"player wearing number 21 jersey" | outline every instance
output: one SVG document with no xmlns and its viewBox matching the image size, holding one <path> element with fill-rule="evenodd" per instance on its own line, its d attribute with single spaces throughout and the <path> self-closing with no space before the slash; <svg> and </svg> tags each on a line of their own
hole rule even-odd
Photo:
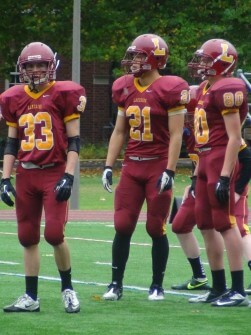
<svg viewBox="0 0 251 335">
<path fill-rule="evenodd" d="M 147 215 L 146 228 L 147 232 L 152 239 L 152 267 L 153 271 L 148 300 L 161 300 L 165 297 L 162 286 L 169 250 L 165 227 L 171 201 L 173 180 L 181 148 L 185 109 L 189 99 L 189 86 L 182 78 L 175 76 L 161 76 L 158 70 L 164 68 L 167 60 L 168 48 L 164 40 L 155 34 L 145 34 L 137 37 L 128 49 L 122 62 L 127 74 L 117 79 L 113 84 L 112 91 L 113 100 L 119 108 L 115 127 L 110 140 L 105 167 L 102 180 L 105 189 L 111 193 L 112 167 L 125 142 L 126 146 L 120 180 L 115 193 L 115 210 L 114 217 L 115 235 L 113 243 L 112 282 L 108 287 L 108 291 L 104 295 L 105 300 L 116 300 L 121 298 L 123 288 L 122 284 L 125 268 L 129 253 L 131 237 L 135 229 L 142 206 L 145 200 L 147 205 Z"/>
</svg>

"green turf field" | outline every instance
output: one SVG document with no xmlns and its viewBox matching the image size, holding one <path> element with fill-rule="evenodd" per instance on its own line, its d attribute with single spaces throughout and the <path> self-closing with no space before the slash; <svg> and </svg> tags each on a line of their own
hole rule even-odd
<svg viewBox="0 0 251 335">
<path fill-rule="evenodd" d="M 206 305 L 188 303 L 188 298 L 195 293 L 174 291 L 170 290 L 172 284 L 188 279 L 191 274 L 190 268 L 183 254 L 176 237 L 171 231 L 170 225 L 167 226 L 170 248 L 170 254 L 164 284 L 165 292 L 165 300 L 149 302 L 147 298 L 147 291 L 151 282 L 151 241 L 145 231 L 144 223 L 140 222 L 133 237 L 130 255 L 124 279 L 124 296 L 119 302 L 106 302 L 102 300 L 102 296 L 111 278 L 111 245 L 114 233 L 112 222 L 69 222 L 66 228 L 66 236 L 71 249 L 72 267 L 72 272 L 75 288 L 81 301 L 81 313 L 74 315 L 69 315 L 65 313 L 61 302 L 59 277 L 55 266 L 51 248 L 41 237 L 41 267 L 39 285 L 39 295 L 41 306 L 41 313 L 2 313 L 2 307 L 12 302 L 20 295 L 24 293 L 24 285 L 22 255 L 22 250 L 17 240 L 15 222 L 2 221 L 0 212 L 0 335 L 17 334 L 47 335 L 70 334 L 139 335 L 143 334 L 198 335 L 220 334 L 224 335 L 249 334 L 250 330 L 249 319 L 251 309 L 243 307 L 237 308 L 216 308 Z M 100 176 L 82 176 L 80 191 L 81 199 L 80 203 L 81 209 L 102 210 L 112 210 L 113 194 L 109 194 L 103 190 L 100 181 Z M 175 185 L 175 195 L 181 195 L 183 187 L 189 182 L 187 174 L 177 174 Z M 200 235 L 196 230 L 202 249 L 202 257 L 210 282 L 211 278 Z M 251 274 L 245 263 L 245 285 L 251 283 Z M 2 203 L 0 209 L 8 209 Z M 114 178 L 115 186 L 118 178 Z M 41 226 L 41 235 L 44 230 Z"/>
</svg>

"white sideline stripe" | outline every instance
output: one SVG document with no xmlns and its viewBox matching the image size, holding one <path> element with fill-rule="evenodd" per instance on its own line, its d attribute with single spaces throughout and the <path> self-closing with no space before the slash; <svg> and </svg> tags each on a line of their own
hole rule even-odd
<svg viewBox="0 0 251 335">
<path fill-rule="evenodd" d="M 107 265 L 111 266 L 113 264 L 110 262 L 102 262 L 96 261 L 98 262 L 94 262 L 94 264 L 101 265 Z"/>
<path fill-rule="evenodd" d="M 77 284 L 81 284 L 94 286 L 98 286 L 107 287 L 107 284 L 95 282 L 88 282 L 77 280 L 72 280 L 73 283 Z M 168 294 L 182 296 L 192 297 L 196 297 L 199 295 L 197 294 L 193 294 L 189 293 L 172 291 L 168 290 L 164 290 L 165 293 Z M 144 291 L 148 292 L 149 288 L 145 288 L 136 286 L 123 286 L 124 289 L 135 291 Z M 19 277 L 23 277 L 26 275 L 22 274 L 5 272 L 0 272 L 0 275 L 7 276 Z M 47 276 L 39 276 L 39 279 L 41 279 L 49 281 L 61 281 L 61 279 L 59 278 Z"/>
<path fill-rule="evenodd" d="M 20 265 L 20 263 L 13 262 L 7 261 L 1 261 L 0 259 L 0 264 L 14 265 Z"/>
<path fill-rule="evenodd" d="M 89 238 L 75 237 L 66 237 L 66 240 L 76 240 L 92 242 L 97 242 L 110 243 L 110 244 L 114 242 L 111 240 L 93 239 Z M 132 242 L 129 244 L 137 246 L 147 246 L 151 247 L 153 245 L 149 243 Z M 4 232 L 0 232 L 0 235 L 17 235 L 17 233 Z M 179 245 L 171 245 L 170 243 L 169 247 L 172 248 L 181 248 L 181 246 Z M 205 250 L 205 248 L 204 247 L 200 247 L 200 250 Z M 44 236 L 42 235 L 39 237 L 43 238 Z"/>
</svg>

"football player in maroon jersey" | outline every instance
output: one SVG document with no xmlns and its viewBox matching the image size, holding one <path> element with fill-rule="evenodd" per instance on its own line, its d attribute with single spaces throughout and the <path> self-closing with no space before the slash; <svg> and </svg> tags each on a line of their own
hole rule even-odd
<svg viewBox="0 0 251 335">
<path fill-rule="evenodd" d="M 241 234 L 236 223 L 235 212 L 235 180 L 238 169 L 238 153 L 242 143 L 241 130 L 241 124 L 245 120 L 248 110 L 246 84 L 240 79 L 231 77 L 237 62 L 237 52 L 233 45 L 224 39 L 213 39 L 207 41 L 195 52 L 193 60 L 188 65 L 192 75 L 202 78 L 203 82 L 199 86 L 197 98 L 198 102 L 195 111 L 195 139 L 199 157 L 199 161 L 194 172 L 197 177 L 195 192 L 195 211 L 196 223 L 203 236 L 212 275 L 212 289 L 204 295 L 189 299 L 193 303 L 200 302 L 209 303 L 213 306 L 249 306 L 249 301 L 244 290 L 242 258 L 243 254 Z M 232 282 L 231 289 L 227 292 L 223 257 L 224 249 L 221 236 L 223 238 L 228 260 Z"/>
<path fill-rule="evenodd" d="M 24 47 L 18 59 L 18 66 L 20 74 L 20 84 L 7 89 L 0 97 L 0 104 L 3 115 L 8 127 L 8 135 L 4 154 L 3 173 L 0 186 L 1 198 L 9 206 L 13 206 L 14 202 L 11 193 L 15 198 L 19 242 L 24 248 L 25 283 L 26 287 L 25 294 L 12 304 L 3 308 L 5 312 L 35 312 L 40 310 L 40 303 L 37 297 L 38 289 L 38 277 L 40 264 L 39 253 L 40 229 L 42 210 L 44 210 L 45 218 L 44 238 L 53 247 L 55 260 L 61 279 L 61 289 L 64 306 L 66 313 L 75 313 L 80 311 L 80 305 L 76 293 L 72 288 L 71 273 L 70 252 L 64 237 L 64 233 L 68 212 L 68 200 L 70 196 L 74 178 L 74 170 L 77 163 L 80 148 L 79 125 L 79 119 L 86 106 L 85 88 L 71 81 L 56 81 L 56 71 L 57 65 L 56 56 L 46 44 L 39 42 L 33 42 Z M 18 158 L 18 164 L 16 172 L 16 191 L 9 180 L 16 158 Z"/>
<path fill-rule="evenodd" d="M 162 286 L 169 252 L 168 240 L 166 234 L 166 220 L 168 216 L 172 194 L 172 187 L 178 158 L 180 153 L 185 112 L 189 97 L 189 86 L 182 78 L 175 76 L 161 76 L 158 70 L 166 66 L 168 55 L 168 46 L 162 38 L 153 34 L 145 34 L 137 37 L 126 51 L 122 64 L 127 74 L 119 78 L 114 82 L 112 90 L 113 100 L 118 106 L 118 113 L 115 127 L 110 140 L 107 157 L 102 179 L 104 187 L 108 192 L 112 192 L 112 168 L 126 140 L 128 139 L 126 147 L 120 180 L 115 192 L 115 212 L 114 217 L 115 235 L 112 248 L 112 281 L 103 297 L 107 300 L 117 300 L 122 297 L 124 272 L 129 255 L 130 241 L 136 226 L 141 209 L 145 199 L 147 206 L 147 213 L 146 230 L 152 240 L 152 280 L 149 291 L 148 300 L 164 300 L 164 291 Z"/>
<path fill-rule="evenodd" d="M 178 290 L 192 290 L 209 289 L 209 287 L 204 268 L 200 258 L 200 251 L 198 242 L 193 232 L 193 229 L 196 224 L 195 219 L 194 206 L 195 208 L 195 196 L 194 191 L 196 179 L 197 178 L 193 177 L 192 184 L 185 189 L 182 203 L 177 213 L 172 220 L 172 231 L 176 233 L 182 248 L 192 269 L 193 275 L 191 279 L 182 284 L 172 285 L 172 288 Z M 251 150 L 243 140 L 238 156 L 240 167 L 238 172 L 238 176 L 235 182 L 235 214 L 238 226 L 241 233 L 245 258 L 250 269 L 251 269 L 251 236 L 248 224 L 248 212 L 247 203 L 248 185 L 251 175 Z M 198 86 L 190 86 L 190 101 L 187 107 L 187 111 L 184 131 L 183 136 L 189 156 L 195 165 L 198 160 L 196 160 L 197 154 L 194 150 L 195 143 L 194 136 L 194 110 L 197 103 L 196 96 L 196 91 Z M 251 285 L 246 289 L 246 293 L 250 294 Z"/>
</svg>

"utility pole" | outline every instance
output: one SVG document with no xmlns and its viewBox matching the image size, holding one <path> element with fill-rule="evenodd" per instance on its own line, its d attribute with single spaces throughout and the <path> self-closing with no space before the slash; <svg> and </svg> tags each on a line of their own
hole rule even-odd
<svg viewBox="0 0 251 335">
<path fill-rule="evenodd" d="M 80 37 L 81 25 L 81 0 L 73 0 L 73 36 L 72 41 L 73 39 L 72 48 L 72 80 L 80 85 L 80 49 L 81 41 Z M 70 209 L 79 209 L 79 195 L 80 173 L 80 163 L 79 160 L 75 170 L 74 181 L 71 198 L 70 199 Z"/>
</svg>

